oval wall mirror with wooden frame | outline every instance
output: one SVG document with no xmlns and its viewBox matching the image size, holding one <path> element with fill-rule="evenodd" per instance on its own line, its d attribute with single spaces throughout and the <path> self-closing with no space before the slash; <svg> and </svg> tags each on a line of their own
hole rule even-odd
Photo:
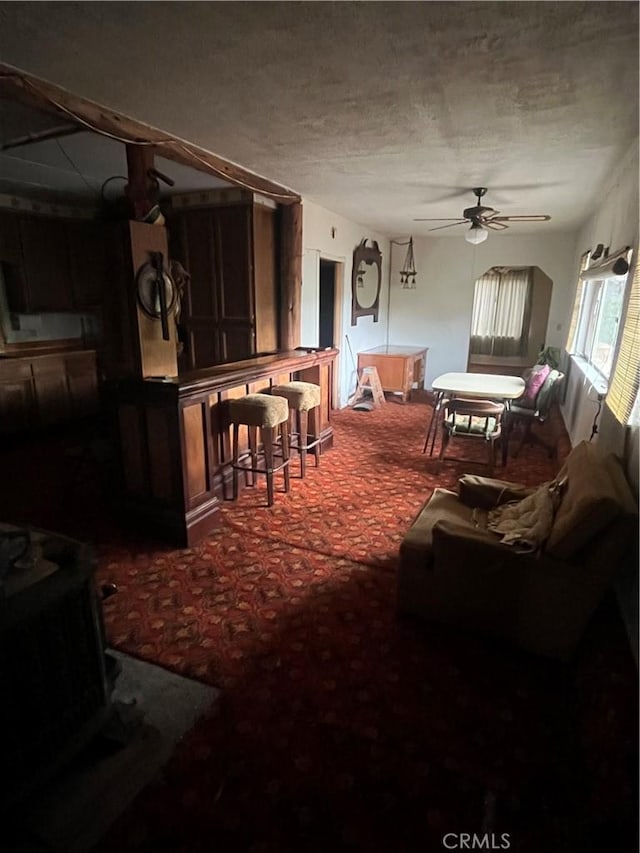
<svg viewBox="0 0 640 853">
<path fill-rule="evenodd" d="M 382 258 L 377 241 L 371 241 L 372 245 L 367 247 L 367 240 L 365 237 L 354 251 L 353 256 L 352 283 L 352 316 L 351 325 L 356 325 L 359 317 L 368 316 L 373 316 L 373 321 L 378 322 L 380 292 L 381 286 L 381 264 Z"/>
</svg>

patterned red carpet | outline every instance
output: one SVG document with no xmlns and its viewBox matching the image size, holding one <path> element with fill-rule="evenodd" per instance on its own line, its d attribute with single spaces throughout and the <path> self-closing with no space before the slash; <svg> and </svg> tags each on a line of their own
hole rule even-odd
<svg viewBox="0 0 640 853">
<path fill-rule="evenodd" d="M 607 601 L 598 613 L 572 666 L 562 667 L 482 639 L 395 618 L 395 577 L 399 542 L 414 516 L 436 485 L 454 487 L 458 476 L 474 466 L 446 462 L 441 474 L 421 451 L 429 410 L 425 404 L 391 404 L 372 413 L 345 411 L 334 414 L 335 446 L 302 481 L 294 478 L 289 496 L 278 492 L 275 507 L 266 509 L 264 485 L 244 491 L 238 504 L 224 504 L 220 529 L 194 549 L 176 550 L 128 537 L 96 515 L 87 498 L 72 511 L 42 500 L 47 525 L 97 539 L 100 580 L 118 583 L 119 593 L 104 605 L 109 641 L 121 650 L 223 688 L 224 700 L 217 716 L 201 721 L 180 746 L 162 781 L 145 790 L 102 843 L 101 850 L 234 851 L 442 851 L 445 833 L 493 833 L 496 846 L 507 832 L 511 851 L 630 851 L 635 848 L 637 673 L 615 606 Z M 536 445 L 496 475 L 532 485 L 552 477 L 556 467 Z M 561 459 L 570 447 L 558 417 L 546 426 L 556 434 Z"/>
</svg>

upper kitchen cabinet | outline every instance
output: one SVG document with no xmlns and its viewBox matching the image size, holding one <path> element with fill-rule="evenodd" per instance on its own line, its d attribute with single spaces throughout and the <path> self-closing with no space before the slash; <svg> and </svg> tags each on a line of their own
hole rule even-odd
<svg viewBox="0 0 640 853">
<path fill-rule="evenodd" d="M 77 220 L 65 222 L 73 300 L 75 309 L 89 309 L 101 305 L 107 284 L 107 245 L 104 223 L 92 220 L 84 221 Z"/>
<path fill-rule="evenodd" d="M 104 222 L 86 219 L 68 219 L 22 214 L 10 211 L 0 211 L 0 261 L 3 267 L 9 310 L 21 313 L 71 312 L 94 308 L 101 304 L 107 284 L 107 245 Z"/>
<path fill-rule="evenodd" d="M 239 360 L 261 352 L 274 352 L 278 347 L 275 209 L 248 201 L 243 203 L 179 210 L 169 218 L 171 257 L 181 262 L 190 275 L 182 300 L 181 324 L 184 328 L 186 348 L 182 364 L 188 369 L 198 369 L 221 363 Z"/>
<path fill-rule="evenodd" d="M 18 306 L 11 305 L 11 309 L 31 313 L 72 311 L 74 307 L 66 228 L 66 222 L 61 219 L 30 217 L 19 217 L 19 224 L 23 261 L 23 274 L 24 284 L 22 304 Z"/>
<path fill-rule="evenodd" d="M 12 265 L 20 265 L 21 261 L 21 253 L 20 236 L 17 216 L 13 213 L 9 211 L 0 210 L 0 262 Z"/>
</svg>

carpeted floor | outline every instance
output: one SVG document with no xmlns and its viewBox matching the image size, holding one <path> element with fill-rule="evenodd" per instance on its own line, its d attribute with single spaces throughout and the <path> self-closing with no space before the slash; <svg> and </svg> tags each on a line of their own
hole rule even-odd
<svg viewBox="0 0 640 853">
<path fill-rule="evenodd" d="M 410 522 L 436 485 L 454 487 L 458 476 L 474 466 L 447 463 L 440 474 L 421 450 L 430 410 L 426 404 L 392 404 L 370 413 L 346 410 L 334 414 L 335 448 L 267 510 L 264 487 L 244 491 L 238 504 L 224 504 L 220 529 L 193 549 L 176 550 L 125 534 L 86 496 L 69 508 L 54 507 L 42 479 L 40 523 L 96 541 L 100 580 L 118 583 L 119 593 L 104 605 L 108 640 L 118 649 L 223 689 L 220 715 L 195 726 L 170 763 L 164 781 L 142 793 L 100 846 L 100 850 L 243 851 L 441 851 L 445 832 L 510 834 L 510 849 L 521 851 L 631 851 L 635 835 L 637 736 L 637 671 L 613 601 L 604 601 L 572 666 L 562 667 L 480 638 L 395 618 L 395 576 L 399 543 Z M 552 477 L 557 469 L 540 446 L 533 446 L 496 475 L 532 485 Z M 557 415 L 546 427 L 556 436 L 560 460 L 569 450 L 568 440 Z"/>
</svg>

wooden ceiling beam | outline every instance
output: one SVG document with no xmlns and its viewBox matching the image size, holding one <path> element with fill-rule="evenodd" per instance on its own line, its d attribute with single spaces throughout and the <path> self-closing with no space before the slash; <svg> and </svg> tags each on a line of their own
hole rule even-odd
<svg viewBox="0 0 640 853">
<path fill-rule="evenodd" d="M 82 128 L 77 125 L 68 125 L 50 128 L 46 130 L 30 133 L 21 137 L 12 139 L 0 146 L 0 150 L 4 151 L 27 145 L 77 134 L 77 133 L 82 132 Z"/>
<path fill-rule="evenodd" d="M 289 189 L 266 179 L 197 146 L 102 106 L 85 98 L 74 95 L 59 87 L 0 62 L 0 96 L 10 98 L 37 109 L 60 115 L 82 127 L 115 139 L 125 144 L 152 146 L 157 154 L 211 175 L 248 190 L 262 194 L 281 204 L 292 204 L 300 202 L 300 196 Z"/>
</svg>

